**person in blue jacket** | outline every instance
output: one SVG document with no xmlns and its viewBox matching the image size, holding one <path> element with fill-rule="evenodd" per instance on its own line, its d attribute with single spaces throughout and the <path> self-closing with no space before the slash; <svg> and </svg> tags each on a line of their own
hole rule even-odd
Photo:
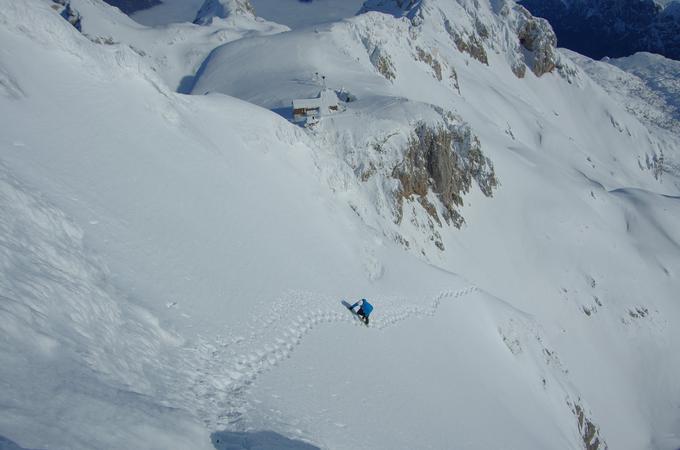
<svg viewBox="0 0 680 450">
<path fill-rule="evenodd" d="M 373 309 L 373 305 L 371 305 L 366 299 L 362 299 L 350 306 L 350 310 L 354 311 L 355 306 L 360 306 L 356 314 L 360 316 L 366 325 L 370 324 L 369 323 L 369 317 Z"/>
</svg>

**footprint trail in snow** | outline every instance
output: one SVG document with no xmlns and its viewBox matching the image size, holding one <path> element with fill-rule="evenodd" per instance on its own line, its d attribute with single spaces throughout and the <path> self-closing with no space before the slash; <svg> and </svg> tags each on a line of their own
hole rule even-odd
<svg viewBox="0 0 680 450">
<path fill-rule="evenodd" d="M 335 323 L 349 323 L 357 327 L 365 328 L 363 324 L 346 312 L 338 299 L 304 292 L 291 292 L 273 302 L 268 313 L 246 325 L 247 332 L 219 338 L 213 343 L 203 341 L 191 349 L 190 387 L 184 396 L 185 406 L 194 405 L 193 410 L 210 429 L 238 429 L 243 420 L 247 404 L 245 397 L 248 389 L 259 375 L 275 367 L 283 360 L 290 357 L 292 353 L 301 343 L 304 337 L 319 325 Z M 468 286 L 461 289 L 441 292 L 426 306 L 409 305 L 405 298 L 396 303 L 393 299 L 372 298 L 381 308 L 378 314 L 373 314 L 370 327 L 365 331 L 386 330 L 409 318 L 434 316 L 443 302 L 459 298 L 478 291 L 477 286 Z M 318 304 L 333 305 L 333 309 L 319 309 Z"/>
</svg>

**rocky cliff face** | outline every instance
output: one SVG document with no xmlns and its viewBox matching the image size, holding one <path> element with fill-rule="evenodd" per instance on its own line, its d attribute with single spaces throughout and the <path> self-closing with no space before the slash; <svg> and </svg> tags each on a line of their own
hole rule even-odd
<svg viewBox="0 0 680 450">
<path fill-rule="evenodd" d="M 70 5 L 70 0 L 52 0 L 52 8 L 56 11 L 66 20 L 74 27 L 79 31 L 83 30 L 82 29 L 82 23 L 81 25 L 82 18 L 81 14 Z"/>
<path fill-rule="evenodd" d="M 324 147 L 342 149 L 345 162 L 373 202 L 379 215 L 391 223 L 384 232 L 403 246 L 429 258 L 446 249 L 442 235 L 450 227 L 461 228 L 465 224 L 464 197 L 476 188 L 486 197 L 493 197 L 499 185 L 493 163 L 487 156 L 480 140 L 470 125 L 453 112 L 429 105 L 402 100 L 383 105 L 381 118 L 374 117 L 369 127 L 359 129 L 352 135 L 337 131 L 368 117 L 368 110 L 361 110 L 358 118 L 346 113 L 344 117 L 321 122 L 313 133 L 313 137 L 324 139 Z M 356 206 L 355 212 L 370 223 L 373 212 Z M 420 120 L 409 120 L 408 116 L 418 117 Z"/>
<path fill-rule="evenodd" d="M 547 21 L 543 19 L 533 17 L 525 8 L 518 6 L 514 8 L 518 19 L 517 33 L 521 46 L 529 53 L 524 56 L 527 64 L 537 76 L 553 71 L 556 66 L 556 59 L 555 48 L 557 44 L 557 39 L 552 29 Z"/>
<path fill-rule="evenodd" d="M 660 54 L 673 59 L 680 59 L 680 15 L 676 14 L 678 4 L 671 4 L 665 8 L 653 0 L 574 0 L 567 2 L 560 0 L 521 0 L 522 4 L 534 14 L 547 19 L 555 29 L 560 45 L 596 59 L 606 56 L 615 57 L 627 56 L 640 51 L 646 51 Z"/>
<path fill-rule="evenodd" d="M 441 226 L 441 221 L 436 207 L 427 198 L 430 191 L 436 195 L 444 209 L 442 215 L 447 224 L 451 224 L 459 228 L 465 221 L 456 208 L 463 205 L 463 195 L 469 192 L 473 179 L 477 183 L 484 195 L 490 197 L 498 183 L 492 163 L 482 152 L 479 139 L 471 133 L 470 127 L 463 125 L 456 126 L 450 123 L 433 127 L 420 122 L 415 128 L 406 148 L 406 153 L 401 163 L 394 168 L 393 176 L 400 181 L 399 200 L 399 218 L 403 204 L 403 199 L 416 199 L 436 222 Z"/>
<path fill-rule="evenodd" d="M 456 0 L 449 2 L 442 2 L 434 0 L 367 0 L 360 13 L 375 11 L 409 19 L 411 27 L 410 32 L 414 37 L 426 30 L 442 30 L 446 33 L 439 39 L 480 62 L 489 66 L 489 52 L 501 53 L 509 59 L 514 73 L 521 78 L 525 76 L 527 67 L 537 76 L 552 72 L 559 64 L 559 58 L 555 50 L 557 40 L 551 26 L 546 20 L 534 17 L 528 10 L 510 0 L 503 0 L 486 4 L 473 0 Z M 421 60 L 426 60 L 422 50 L 417 50 Z"/>
</svg>

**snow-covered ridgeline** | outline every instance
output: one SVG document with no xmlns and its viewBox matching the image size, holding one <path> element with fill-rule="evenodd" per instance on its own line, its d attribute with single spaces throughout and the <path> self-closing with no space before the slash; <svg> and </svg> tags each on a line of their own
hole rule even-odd
<svg viewBox="0 0 680 450">
<path fill-rule="evenodd" d="M 564 50 L 567 55 L 576 62 L 599 84 L 605 89 L 610 96 L 621 104 L 651 130 L 657 143 L 657 151 L 640 159 L 641 166 L 651 170 L 661 182 L 665 173 L 677 175 L 680 171 L 680 163 L 676 150 L 678 136 L 680 132 L 680 112 L 677 101 L 679 89 L 679 84 L 675 74 L 680 64 L 659 55 L 640 53 L 627 58 L 609 59 L 598 61 Z"/>
<path fill-rule="evenodd" d="M 256 18 L 237 2 L 221 4 L 222 9 L 214 11 L 208 7 L 200 16 L 204 25 L 200 26 L 189 23 L 174 23 L 161 28 L 152 28 L 141 25 L 131 19 L 116 8 L 110 6 L 101 1 L 89 0 L 68 0 L 67 5 L 79 19 L 79 27 L 85 36 L 96 43 L 102 44 L 102 49 L 109 47 L 114 51 L 129 49 L 137 53 L 142 64 L 147 66 L 161 78 L 170 90 L 185 91 L 191 89 L 193 76 L 199 68 L 206 55 L 216 46 L 246 36 L 277 33 L 287 30 L 287 27 Z M 63 7 L 54 2 L 54 7 Z"/>
</svg>

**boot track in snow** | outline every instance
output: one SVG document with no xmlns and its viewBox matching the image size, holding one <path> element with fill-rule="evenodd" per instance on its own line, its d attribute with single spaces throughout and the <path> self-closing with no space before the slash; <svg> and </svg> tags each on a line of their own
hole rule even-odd
<svg viewBox="0 0 680 450">
<path fill-rule="evenodd" d="M 284 301 L 274 303 L 271 314 L 265 317 L 260 324 L 252 326 L 253 330 L 249 337 L 238 336 L 227 339 L 220 339 L 214 344 L 203 342 L 194 349 L 199 360 L 192 376 L 193 381 L 189 391 L 193 393 L 196 404 L 195 412 L 210 429 L 238 429 L 242 422 L 247 404 L 245 397 L 249 388 L 260 375 L 276 367 L 281 361 L 290 357 L 292 353 L 301 343 L 304 337 L 319 325 L 334 323 L 350 323 L 357 327 L 366 328 L 365 325 L 339 308 L 332 310 L 319 310 L 305 313 L 288 322 L 284 323 L 283 307 Z M 458 290 L 444 291 L 436 295 L 429 306 L 416 306 L 410 305 L 388 309 L 383 306 L 378 310 L 366 331 L 370 332 L 381 331 L 395 326 L 408 318 L 416 317 L 420 318 L 434 316 L 443 301 L 456 299 L 478 291 L 478 287 L 472 285 Z M 275 339 L 268 340 L 262 331 L 271 331 L 273 328 L 279 333 Z M 299 297 L 310 299 L 308 294 L 298 293 Z M 254 351 L 246 351 L 247 348 L 259 348 Z"/>
</svg>

